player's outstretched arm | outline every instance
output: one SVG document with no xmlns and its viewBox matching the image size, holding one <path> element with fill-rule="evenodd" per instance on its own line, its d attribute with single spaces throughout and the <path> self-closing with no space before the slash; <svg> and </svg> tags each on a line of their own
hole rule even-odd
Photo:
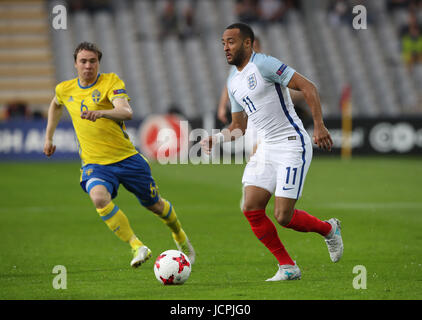
<svg viewBox="0 0 422 320">
<path fill-rule="evenodd" d="M 219 133 L 215 135 L 210 136 L 206 138 L 201 141 L 201 145 L 204 151 L 209 155 L 213 146 L 220 143 L 234 140 L 244 135 L 245 131 L 247 127 L 247 117 L 246 112 L 242 111 L 240 112 L 236 112 L 232 113 L 232 122 L 228 128 L 224 129 Z"/>
<path fill-rule="evenodd" d="M 132 119 L 133 111 L 126 98 L 115 98 L 113 101 L 114 108 L 109 110 L 86 110 L 81 113 L 81 118 L 95 122 L 98 118 L 105 118 L 117 121 L 123 121 Z"/>
<path fill-rule="evenodd" d="M 288 88 L 296 90 L 300 90 L 303 94 L 305 100 L 311 109 L 314 125 L 313 142 L 318 145 L 318 147 L 329 151 L 331 150 L 333 143 L 332 139 L 328 130 L 325 126 L 323 119 L 321 105 L 319 96 L 318 91 L 316 87 L 311 81 L 307 79 L 303 76 L 296 72 L 295 72 L 290 81 L 288 85 Z"/>
<path fill-rule="evenodd" d="M 56 97 L 54 97 L 50 104 L 48 112 L 48 119 L 46 131 L 44 147 L 43 151 L 46 156 L 50 157 L 55 151 L 57 147 L 53 143 L 53 139 L 54 133 L 61 117 L 63 110 L 63 106 L 58 103 Z"/>
<path fill-rule="evenodd" d="M 228 91 L 227 92 L 227 87 L 226 84 L 222 90 L 219 101 L 219 103 L 217 111 L 217 116 L 218 118 L 222 123 L 226 124 L 228 120 L 226 115 L 227 109 L 227 104 L 229 100 Z"/>
</svg>

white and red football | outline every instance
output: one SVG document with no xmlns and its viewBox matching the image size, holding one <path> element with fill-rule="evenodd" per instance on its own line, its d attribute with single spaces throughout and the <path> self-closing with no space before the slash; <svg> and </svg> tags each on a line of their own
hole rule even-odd
<svg viewBox="0 0 422 320">
<path fill-rule="evenodd" d="M 164 285 L 183 284 L 189 278 L 191 271 L 191 263 L 189 259 L 183 252 L 176 250 L 167 250 L 159 255 L 156 260 L 154 266 L 154 272 L 157 279 L 160 282 Z"/>
</svg>

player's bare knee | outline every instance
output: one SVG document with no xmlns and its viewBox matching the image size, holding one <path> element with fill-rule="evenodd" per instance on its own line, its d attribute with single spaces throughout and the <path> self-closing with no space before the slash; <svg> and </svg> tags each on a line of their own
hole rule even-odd
<svg viewBox="0 0 422 320">
<path fill-rule="evenodd" d="M 105 192 L 99 188 L 95 190 L 91 190 L 90 195 L 90 197 L 94 205 L 97 209 L 101 209 L 105 207 L 110 203 L 111 199 L 110 194 L 107 192 Z"/>
<path fill-rule="evenodd" d="M 271 195 L 268 191 L 252 186 L 248 186 L 244 188 L 244 199 L 243 203 L 242 208 L 244 212 L 251 211 L 261 210 L 265 210 L 266 207 L 271 196 Z"/>
<path fill-rule="evenodd" d="M 102 197 L 98 195 L 91 197 L 92 201 L 94 205 L 97 209 L 101 209 L 105 207 L 110 203 L 110 199 L 109 199 L 106 197 Z"/>
<path fill-rule="evenodd" d="M 287 226 L 290 222 L 292 218 L 293 214 L 293 212 L 291 212 L 291 210 L 284 208 L 278 208 L 280 209 L 275 209 L 274 214 L 276 220 L 279 224 L 283 226 Z"/>
<path fill-rule="evenodd" d="M 262 205 L 254 203 L 244 203 L 242 208 L 243 212 L 246 212 L 260 210 L 265 209 L 265 205 Z"/>
<path fill-rule="evenodd" d="M 156 214 L 161 214 L 163 212 L 164 208 L 164 203 L 161 198 L 156 203 L 151 206 L 149 206 L 146 208 Z"/>
</svg>

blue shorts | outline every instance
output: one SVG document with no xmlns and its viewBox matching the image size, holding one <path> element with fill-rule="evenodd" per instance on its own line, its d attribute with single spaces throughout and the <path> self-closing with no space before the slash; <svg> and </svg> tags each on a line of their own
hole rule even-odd
<svg viewBox="0 0 422 320">
<path fill-rule="evenodd" d="M 129 191 L 135 195 L 143 206 L 150 206 L 156 203 L 159 199 L 159 195 L 158 188 L 151 174 L 151 170 L 147 161 L 139 153 L 119 162 L 107 165 L 89 164 L 82 167 L 81 181 L 80 184 L 83 190 L 89 194 L 90 190 L 97 185 L 104 185 L 114 199 L 117 195 L 120 183 Z"/>
</svg>

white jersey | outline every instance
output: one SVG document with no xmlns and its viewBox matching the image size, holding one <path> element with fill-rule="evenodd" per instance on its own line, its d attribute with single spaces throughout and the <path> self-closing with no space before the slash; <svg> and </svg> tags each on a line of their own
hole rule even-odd
<svg viewBox="0 0 422 320">
<path fill-rule="evenodd" d="M 293 75 L 295 70 L 273 57 L 260 53 L 253 52 L 250 61 L 240 73 L 234 65 L 229 75 L 227 82 L 228 93 L 231 103 L 231 113 L 245 111 L 248 116 L 250 122 L 252 122 L 257 131 L 259 139 L 266 144 L 279 144 L 289 141 L 289 146 L 296 141 L 297 146 L 302 146 L 311 141 L 303 126 L 302 122 L 296 113 L 287 86 Z"/>
</svg>

